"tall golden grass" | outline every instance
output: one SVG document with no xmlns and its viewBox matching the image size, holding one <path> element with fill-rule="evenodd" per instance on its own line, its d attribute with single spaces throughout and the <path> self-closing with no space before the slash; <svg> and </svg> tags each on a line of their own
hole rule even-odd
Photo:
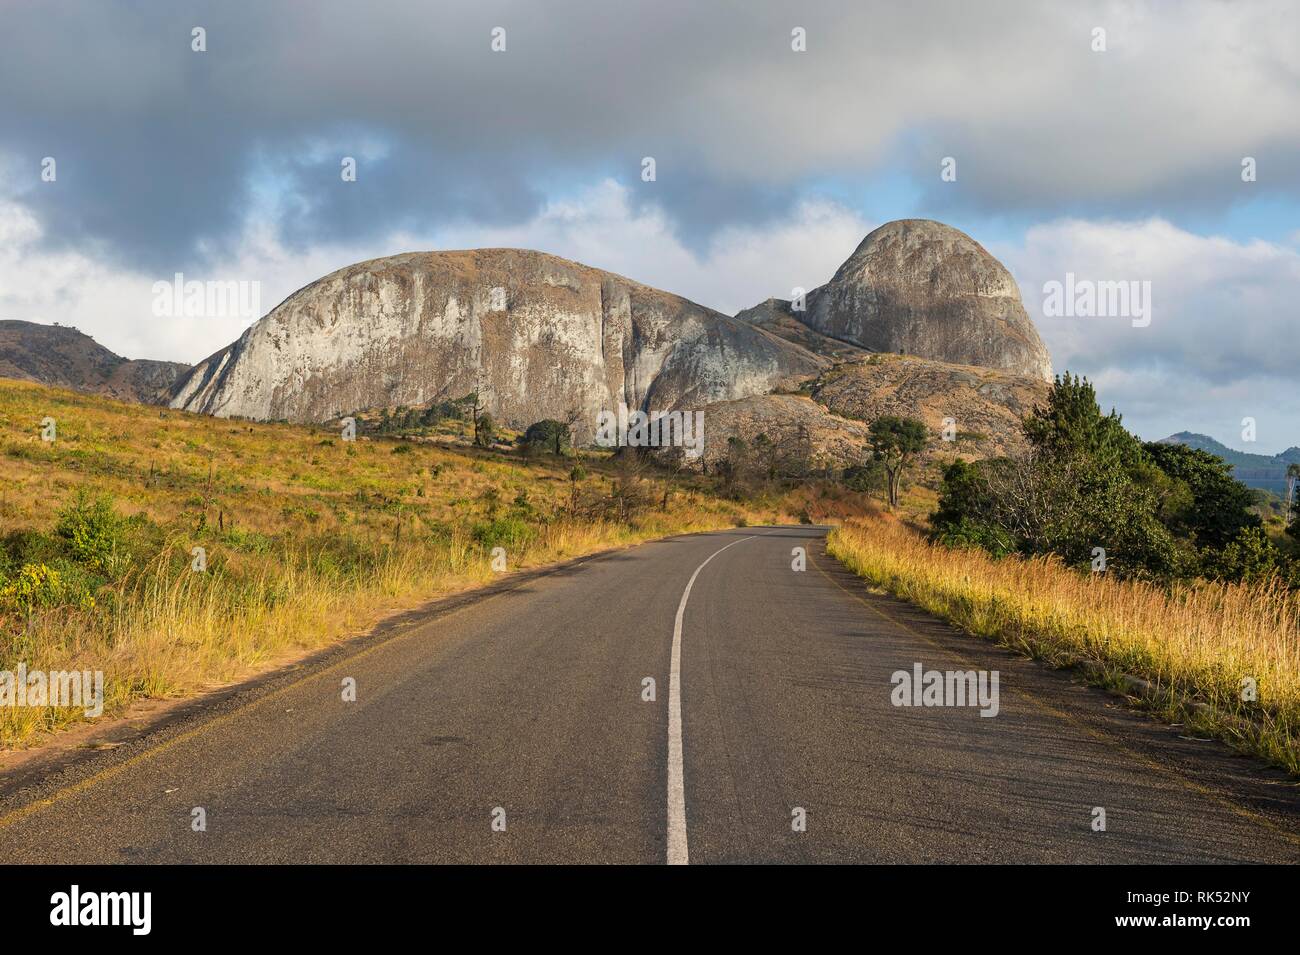
<svg viewBox="0 0 1300 955">
<path fill-rule="evenodd" d="M 1134 675 L 1156 685 L 1152 703 L 1163 712 L 1300 774 L 1300 595 L 1275 584 L 1228 584 L 1204 582 L 1166 586 L 1079 573 L 1054 559 L 993 558 L 982 551 L 947 549 L 892 519 L 870 518 L 852 522 L 830 533 L 828 551 L 858 575 L 982 637 L 989 638 L 1059 666 L 1086 664 L 1106 682 L 1119 686 L 1121 675 Z M 1243 700 L 1243 681 L 1249 678 L 1257 684 L 1258 701 Z"/>
<path fill-rule="evenodd" d="M 160 554 L 111 600 L 107 615 L 58 610 L 33 616 L 16 649 L 29 670 L 102 670 L 105 674 L 105 712 L 112 713 L 141 698 L 175 698 L 238 679 L 373 626 L 383 615 L 498 579 L 485 552 L 459 531 L 449 540 L 386 544 L 371 561 L 346 572 L 315 564 L 306 553 L 284 551 L 265 555 L 251 574 L 228 575 L 221 572 L 194 573 L 170 551 Z M 678 510 L 631 525 L 559 522 L 545 526 L 536 538 L 509 553 L 509 570 L 525 569 L 670 534 L 722 528 L 734 524 L 716 514 Z M 0 746 L 14 746 L 39 733 L 82 719 L 80 710 L 45 707 L 0 708 Z"/>
<path fill-rule="evenodd" d="M 507 548 L 509 572 L 677 533 L 718 529 L 772 516 L 761 508 L 738 505 L 684 479 L 663 504 L 664 476 L 646 477 L 648 505 L 625 523 L 571 517 L 571 461 L 545 459 L 525 463 L 512 455 L 383 440 L 343 443 L 331 432 L 306 427 L 227 421 L 127 404 L 22 382 L 0 380 L 0 533 L 50 534 L 57 512 L 80 492 L 109 495 L 121 513 L 143 517 L 165 543 L 133 553 L 129 572 L 96 595 L 94 608 L 48 607 L 25 617 L 0 612 L 0 669 L 103 670 L 107 714 L 143 698 L 176 698 L 246 677 L 374 625 L 382 616 L 493 580 L 488 548 L 473 536 L 474 528 L 515 513 L 526 513 L 527 536 Z M 37 733 L 83 719 L 81 711 L 43 707 L 0 707 L 0 748 L 29 743 Z M 590 498 L 608 495 L 616 476 L 612 464 L 591 458 L 580 490 Z M 210 563 L 204 574 L 190 571 L 190 549 L 206 546 Z M 41 442 L 38 424 L 46 415 L 58 420 L 58 440 Z"/>
</svg>

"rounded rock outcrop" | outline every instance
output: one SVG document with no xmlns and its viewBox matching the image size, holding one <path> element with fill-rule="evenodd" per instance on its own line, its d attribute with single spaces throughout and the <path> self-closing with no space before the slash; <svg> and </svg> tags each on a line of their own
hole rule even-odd
<svg viewBox="0 0 1300 955">
<path fill-rule="evenodd" d="M 625 404 L 632 410 L 669 411 L 765 393 L 785 382 L 815 375 L 826 361 L 762 329 L 629 279 L 544 253 L 510 248 L 398 254 L 345 267 L 298 291 L 249 328 L 238 341 L 198 364 L 173 393 L 172 407 L 217 415 L 300 422 L 323 422 L 364 409 L 424 406 L 478 392 L 495 419 L 517 428 L 545 418 L 576 418 L 579 434 L 591 431 L 599 413 Z"/>
<path fill-rule="evenodd" d="M 1017 284 L 1007 269 L 975 240 L 955 228 L 933 220 L 907 219 L 886 223 L 869 234 L 828 283 L 809 294 L 805 322 L 819 333 L 878 352 L 900 352 L 945 362 L 993 368 L 1016 374 L 1051 380 L 1051 356 L 1023 307 Z"/>
</svg>

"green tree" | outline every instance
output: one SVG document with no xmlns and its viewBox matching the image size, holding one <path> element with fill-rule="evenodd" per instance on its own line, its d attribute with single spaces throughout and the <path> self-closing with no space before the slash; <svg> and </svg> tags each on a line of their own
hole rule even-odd
<svg viewBox="0 0 1300 955">
<path fill-rule="evenodd" d="M 1023 424 L 1025 433 L 1032 446 L 1040 453 L 1058 460 L 1073 456 L 1084 456 L 1104 467 L 1133 467 L 1142 461 L 1141 442 L 1123 428 L 1121 417 L 1112 409 L 1109 415 L 1102 415 L 1096 399 L 1094 386 L 1085 378 L 1073 376 L 1068 372 L 1056 378 L 1045 405 L 1037 406 Z"/>
<path fill-rule="evenodd" d="M 484 412 L 476 417 L 474 424 L 474 444 L 480 447 L 490 447 L 495 439 L 496 426 L 491 414 Z"/>
<path fill-rule="evenodd" d="M 1208 576 L 1234 581 L 1259 582 L 1282 570 L 1280 554 L 1261 527 L 1249 527 L 1244 529 L 1220 551 L 1210 553 L 1205 569 Z"/>
<path fill-rule="evenodd" d="M 1288 525 L 1288 533 L 1295 537 L 1300 538 L 1300 512 L 1295 511 L 1294 504 L 1297 486 L 1300 486 L 1300 463 L 1289 463 L 1286 472 L 1287 482 L 1287 504 L 1286 521 Z"/>
<path fill-rule="evenodd" d="M 569 477 L 571 484 L 570 512 L 575 517 L 578 511 L 579 497 L 579 485 L 587 476 L 587 471 L 581 462 L 577 462 L 570 470 Z"/>
<path fill-rule="evenodd" d="M 1261 518 L 1251 510 L 1255 502 L 1255 492 L 1233 478 L 1231 466 L 1216 455 L 1179 444 L 1148 443 L 1143 446 L 1161 472 L 1170 478 L 1185 485 L 1190 493 L 1181 497 L 1186 503 L 1166 516 L 1166 521 L 1174 532 L 1190 537 L 1198 547 L 1220 549 L 1237 539 L 1244 529 L 1262 526 Z"/>
<path fill-rule="evenodd" d="M 747 442 L 738 435 L 730 435 L 727 440 L 727 451 L 725 456 L 716 463 L 715 470 L 721 492 L 729 497 L 738 498 L 745 496 L 749 490 L 749 477 L 751 470 L 751 453 Z"/>
<path fill-rule="evenodd" d="M 925 449 L 929 435 L 925 424 L 917 419 L 883 415 L 871 424 L 869 437 L 873 460 L 878 462 L 885 468 L 889 503 L 891 508 L 896 507 L 898 503 L 899 490 L 904 472 L 915 456 Z"/>
<path fill-rule="evenodd" d="M 529 426 L 519 440 L 519 444 L 546 450 L 560 456 L 570 444 L 571 438 L 570 428 L 566 423 L 552 419 L 544 419 Z"/>
</svg>

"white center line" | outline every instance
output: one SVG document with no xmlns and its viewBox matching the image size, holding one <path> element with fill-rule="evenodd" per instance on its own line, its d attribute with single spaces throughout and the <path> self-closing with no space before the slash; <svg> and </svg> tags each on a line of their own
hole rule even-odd
<svg viewBox="0 0 1300 955">
<path fill-rule="evenodd" d="M 716 556 L 730 547 L 759 535 L 750 535 L 726 545 L 713 553 L 697 567 L 687 583 L 676 613 L 671 651 L 668 723 L 667 824 L 667 864 L 672 865 L 685 865 L 689 862 L 685 806 L 680 683 L 680 666 L 682 633 L 684 613 L 695 580 L 706 565 Z"/>
</svg>

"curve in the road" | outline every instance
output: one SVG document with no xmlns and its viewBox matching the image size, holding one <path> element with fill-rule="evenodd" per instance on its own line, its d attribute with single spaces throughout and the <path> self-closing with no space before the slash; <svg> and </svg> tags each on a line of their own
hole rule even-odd
<svg viewBox="0 0 1300 955">
<path fill-rule="evenodd" d="M 825 555 L 822 527 L 742 528 L 659 541 L 507 582 L 483 593 L 439 603 L 367 639 L 233 697 L 29 786 L 0 778 L 0 857 L 7 862 L 329 863 L 480 862 L 1300 862 L 1300 794 L 1286 775 L 1117 705 L 1110 696 L 986 642 L 964 635 L 914 607 L 875 592 Z M 1003 690 L 996 719 L 968 707 L 902 707 L 891 704 L 891 674 L 916 666 L 1000 671 Z M 644 680 L 669 678 L 668 702 L 643 699 Z M 339 698 L 343 677 L 356 679 L 356 702 Z M 195 806 L 206 809 L 206 832 L 190 828 Z M 1088 825 L 1098 807 L 1106 809 L 1106 831 Z M 795 547 L 807 551 L 806 573 L 790 561 Z"/>
</svg>

